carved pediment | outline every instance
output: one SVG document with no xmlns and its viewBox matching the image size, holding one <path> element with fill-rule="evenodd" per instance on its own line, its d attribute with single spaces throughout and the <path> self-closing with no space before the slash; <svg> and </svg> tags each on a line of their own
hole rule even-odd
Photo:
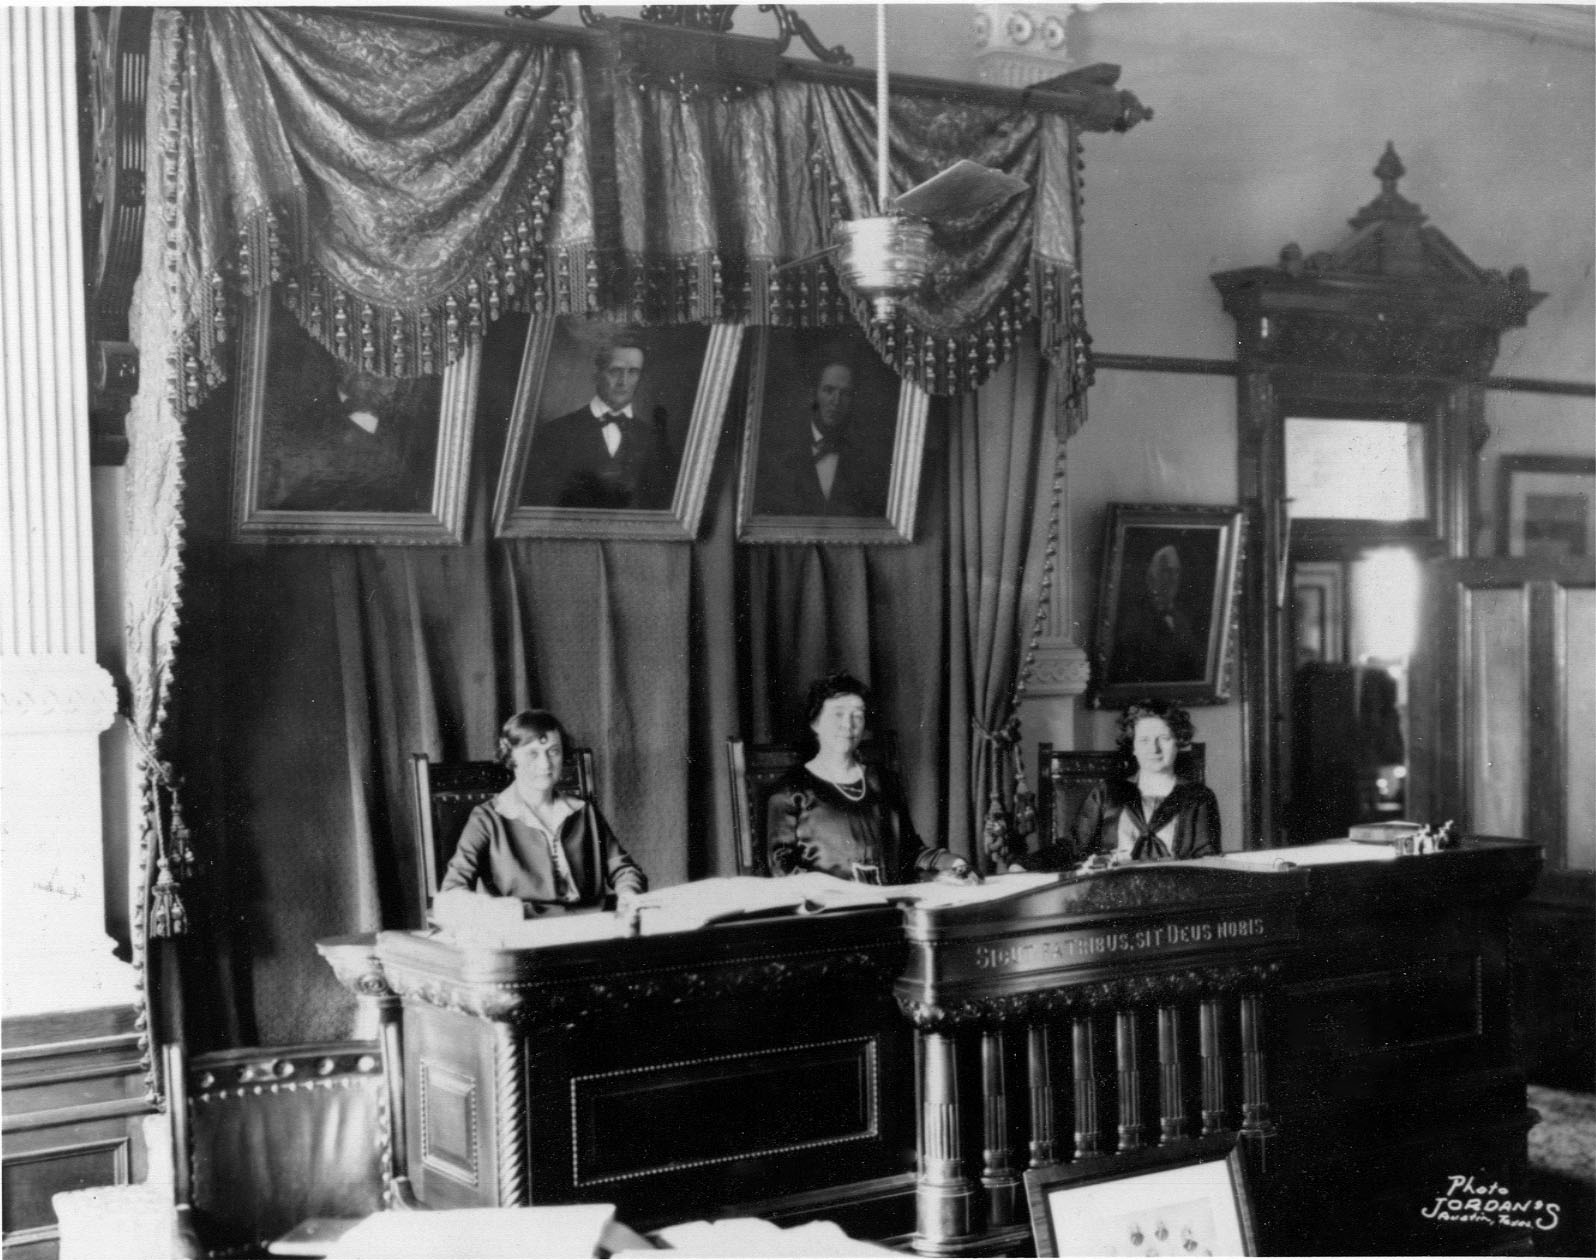
<svg viewBox="0 0 1596 1260">
<path fill-rule="evenodd" d="M 1486 370 L 1495 356 L 1500 330 L 1521 325 L 1544 295 L 1530 290 L 1527 270 L 1519 265 L 1503 271 L 1478 266 L 1396 187 L 1405 170 L 1390 142 L 1374 170 L 1382 191 L 1349 219 L 1352 234 L 1331 249 L 1306 254 L 1296 242 L 1285 245 L 1276 264 L 1217 273 L 1211 278 L 1222 293 L 1226 310 L 1237 319 L 1243 357 L 1326 367 L 1468 376 Z"/>
</svg>

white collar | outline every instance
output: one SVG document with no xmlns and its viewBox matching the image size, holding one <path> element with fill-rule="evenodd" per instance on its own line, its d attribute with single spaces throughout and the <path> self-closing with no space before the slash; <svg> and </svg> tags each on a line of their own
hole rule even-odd
<svg viewBox="0 0 1596 1260">
<path fill-rule="evenodd" d="M 602 399 L 595 395 L 590 401 L 589 408 L 595 419 L 603 418 L 614 410 L 607 405 Z M 628 404 L 614 413 L 630 418 L 635 418 L 632 404 Z"/>
<path fill-rule="evenodd" d="M 492 802 L 494 810 L 504 818 L 522 822 L 539 830 L 543 830 L 543 824 L 535 818 L 529 807 L 512 784 L 494 797 Z M 557 816 L 554 821 L 557 828 L 567 817 L 581 809 L 580 801 L 568 796 L 557 795 L 553 803 Z"/>
</svg>

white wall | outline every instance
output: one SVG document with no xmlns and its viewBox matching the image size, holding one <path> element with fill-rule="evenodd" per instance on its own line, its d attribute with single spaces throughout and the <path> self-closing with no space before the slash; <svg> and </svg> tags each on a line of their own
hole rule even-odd
<svg viewBox="0 0 1596 1260">
<path fill-rule="evenodd" d="M 1522 263 L 1546 298 L 1523 329 L 1507 334 L 1494 374 L 1585 382 L 1596 379 L 1593 267 L 1596 245 L 1596 62 L 1589 48 L 1478 24 L 1502 6 L 1457 5 L 1439 21 L 1435 4 L 1159 4 L 1026 5 L 1027 10 L 1067 14 L 1070 64 L 1113 63 L 1155 117 L 1124 135 L 1090 135 L 1085 142 L 1085 281 L 1089 326 L 1098 352 L 1232 359 L 1234 325 L 1221 309 L 1211 272 L 1273 262 L 1288 241 L 1310 252 L 1333 247 L 1350 232 L 1347 220 L 1380 191 L 1372 169 L 1390 139 L 1409 171 L 1398 187 L 1477 265 L 1504 270 Z M 1072 583 L 1076 641 L 1090 643 L 1105 504 L 1114 501 L 1214 504 L 1235 503 L 1235 384 L 1230 378 L 1102 371 L 1090 400 L 1090 420 L 1068 449 Z M 1486 400 L 1492 435 L 1482 453 L 1479 502 L 1488 515 L 1494 498 L 1495 460 L 1502 452 L 1590 453 L 1596 444 L 1592 400 L 1492 392 Z M 894 72 L 974 79 L 970 5 L 893 5 L 889 13 L 889 61 Z M 1241 720 L 1235 704 L 1196 713 L 1213 784 L 1230 820 L 1240 817 Z M 827 44 L 844 43 L 861 66 L 874 64 L 870 6 L 805 4 L 800 10 Z M 1074 734 L 1078 747 L 1106 747 L 1112 737 L 1112 714 L 1081 713 Z M 1040 702 L 1027 708 L 1028 745 L 1053 730 Z M 738 31 L 762 35 L 761 19 L 739 13 Z M 1478 545 L 1490 547 L 1489 520 Z M 1227 848 L 1244 841 L 1232 827 Z"/>
<path fill-rule="evenodd" d="M 1409 171 L 1399 188 L 1478 265 L 1505 270 L 1521 262 L 1546 298 L 1524 329 L 1506 336 L 1495 373 L 1590 382 L 1596 374 L 1592 279 L 1596 212 L 1596 102 L 1591 51 L 1548 41 L 1427 20 L 1402 6 L 1107 4 L 1071 18 L 1072 59 L 1121 63 L 1123 80 L 1157 115 L 1124 135 L 1086 139 L 1085 274 L 1088 321 L 1098 352 L 1231 358 L 1234 330 L 1208 277 L 1221 269 L 1272 263 L 1288 241 L 1310 252 L 1332 247 L 1349 233 L 1346 220 L 1380 191 L 1371 170 L 1390 139 Z M 1083 643 L 1090 639 L 1104 503 L 1112 501 L 1224 503 L 1236 500 L 1234 381 L 1220 378 L 1101 371 L 1090 402 L 1091 419 L 1070 447 L 1075 606 Z M 1482 471 L 1483 504 L 1490 504 L 1494 456 L 1501 451 L 1592 451 L 1592 400 L 1492 393 L 1486 409 L 1493 432 Z M 1241 728 L 1236 705 L 1195 714 L 1209 749 L 1210 779 L 1230 820 L 1239 817 Z M 1082 746 L 1107 746 L 1112 717 L 1091 713 L 1076 731 Z"/>
</svg>

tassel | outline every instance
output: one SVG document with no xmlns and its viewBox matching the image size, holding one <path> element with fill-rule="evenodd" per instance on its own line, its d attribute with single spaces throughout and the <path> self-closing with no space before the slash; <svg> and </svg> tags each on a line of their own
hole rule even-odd
<svg viewBox="0 0 1596 1260">
<path fill-rule="evenodd" d="M 158 876 L 151 895 L 151 912 L 149 931 L 150 937 L 161 938 L 180 936 L 186 933 L 186 914 L 179 894 L 177 881 L 172 877 L 166 857 L 163 853 L 158 858 Z"/>
<path fill-rule="evenodd" d="M 998 791 L 994 789 L 990 797 L 989 804 L 983 827 L 983 850 L 987 859 L 987 869 L 994 871 L 1006 871 L 1010 861 L 1012 838 L 1009 820 Z"/>
<path fill-rule="evenodd" d="M 1019 749 L 1015 747 L 1014 751 L 1014 788 L 1013 831 L 1015 839 L 1022 841 L 1035 832 L 1037 823 L 1035 792 L 1029 790 Z"/>
</svg>

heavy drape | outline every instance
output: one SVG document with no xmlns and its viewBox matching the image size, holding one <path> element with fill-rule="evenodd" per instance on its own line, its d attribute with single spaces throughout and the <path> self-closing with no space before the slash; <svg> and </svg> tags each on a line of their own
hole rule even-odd
<svg viewBox="0 0 1596 1260">
<path fill-rule="evenodd" d="M 727 441 L 714 475 L 704 537 L 692 545 L 488 539 L 484 522 L 496 458 L 479 461 L 467 544 L 461 548 L 239 547 L 225 538 L 226 484 L 212 476 L 191 484 L 185 616 L 168 741 L 199 837 L 190 958 L 191 1021 L 198 1046 L 309 1041 L 347 1034 L 352 1003 L 312 948 L 318 937 L 413 923 L 417 883 L 408 757 L 418 751 L 440 759 L 487 758 L 501 716 L 527 703 L 551 706 L 597 755 L 601 806 L 656 885 L 735 872 L 725 739 L 793 739 L 801 733 L 802 690 L 813 675 L 844 667 L 874 686 L 880 721 L 898 732 L 912 816 L 925 838 L 974 854 L 987 790 L 971 721 L 1000 722 L 1020 641 L 1016 627 L 1035 597 L 1021 582 L 1035 491 L 1027 470 L 1041 425 L 1032 363 L 1022 359 L 960 406 L 934 405 L 917 542 L 911 546 L 738 546 L 734 536 L 734 441 Z M 225 390 L 203 411 L 189 451 L 192 468 L 214 467 L 228 442 Z M 489 368 L 507 349 L 495 336 L 484 350 Z M 1016 416 L 1013 428 L 990 423 L 997 409 Z"/>
<path fill-rule="evenodd" d="M 393 373 L 420 370 L 478 323 L 489 328 L 485 358 L 520 344 L 513 318 L 493 309 L 518 304 L 671 323 L 716 315 L 801 324 L 849 321 L 854 307 L 823 260 L 775 272 L 829 238 L 832 219 L 867 208 L 874 106 L 854 89 L 784 82 L 733 101 L 687 100 L 630 82 L 628 67 L 586 55 L 320 11 L 160 11 L 155 22 L 149 144 L 160 213 L 150 215 L 136 319 L 147 380 L 130 418 L 128 584 L 133 722 L 180 770 L 198 856 L 189 914 L 201 937 L 187 953 L 199 1044 L 310 1041 L 346 1032 L 351 1003 L 313 952 L 315 938 L 413 922 L 416 880 L 407 757 L 487 757 L 498 720 L 522 704 L 550 705 L 599 756 L 600 804 L 657 884 L 732 871 L 725 738 L 792 737 L 802 685 L 820 671 L 848 667 L 876 686 L 882 719 L 899 731 L 915 820 L 925 837 L 972 853 L 984 796 L 971 722 L 999 723 L 1013 671 L 1034 480 L 1020 475 L 1036 449 L 1039 355 L 1059 362 L 1064 400 L 1081 376 L 1071 126 L 1064 119 L 894 101 L 894 186 L 902 188 L 966 153 L 1024 175 L 1032 191 L 939 237 L 939 281 L 876 339 L 885 358 L 941 395 L 993 378 L 979 395 L 934 407 L 916 544 L 906 547 L 740 547 L 734 540 L 734 419 L 714 473 L 703 536 L 691 545 L 490 539 L 485 516 L 502 436 L 478 426 L 467 544 L 457 549 L 238 546 L 226 537 L 231 391 L 199 399 L 228 369 L 228 297 L 271 284 L 332 351 Z M 424 63 L 451 67 L 446 84 L 406 75 Z"/>
</svg>

